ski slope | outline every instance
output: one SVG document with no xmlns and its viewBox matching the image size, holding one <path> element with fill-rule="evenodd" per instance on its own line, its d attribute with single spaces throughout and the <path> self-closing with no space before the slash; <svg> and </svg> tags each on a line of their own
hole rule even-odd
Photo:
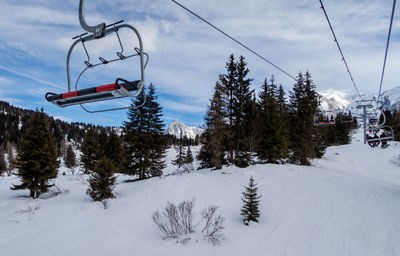
<svg viewBox="0 0 400 256">
<path fill-rule="evenodd" d="M 54 183 L 65 192 L 55 197 L 35 200 L 24 197 L 26 191 L 10 191 L 10 185 L 19 181 L 14 177 L 0 178 L 0 256 L 44 256 L 97 255 L 141 256 L 164 255 L 182 256 L 195 255 L 244 256 L 285 255 L 289 256 L 332 255 L 372 256 L 383 255 L 400 255 L 400 167 L 391 160 L 400 154 L 400 146 L 393 142 L 385 151 L 379 148 L 373 149 L 360 143 L 360 134 L 356 134 L 353 144 L 328 148 L 325 157 L 314 162 L 312 167 L 288 165 L 257 165 L 244 169 L 226 167 L 221 171 L 200 170 L 189 174 L 167 176 L 134 183 L 122 183 L 127 177 L 119 175 L 116 190 L 117 198 L 110 201 L 109 209 L 104 210 L 101 204 L 92 202 L 85 192 L 87 188 L 86 176 L 76 175 L 59 176 Z M 220 246 L 214 246 L 197 235 L 184 246 L 173 240 L 162 240 L 151 219 L 151 214 L 169 201 L 176 202 L 196 199 L 195 208 L 196 212 L 209 205 L 218 205 L 220 214 L 226 218 L 224 234 L 225 238 Z M 261 218 L 259 224 L 243 225 L 240 217 L 241 193 L 250 176 L 254 177 L 261 195 Z M 170 163 L 165 172 L 172 172 L 174 167 Z M 168 155 L 169 161 L 175 156 L 172 149 Z M 28 208 L 36 209 L 29 214 Z"/>
</svg>

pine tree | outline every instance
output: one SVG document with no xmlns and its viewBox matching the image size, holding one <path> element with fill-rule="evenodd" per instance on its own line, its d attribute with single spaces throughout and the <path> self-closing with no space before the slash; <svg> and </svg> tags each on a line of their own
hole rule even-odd
<svg viewBox="0 0 400 256">
<path fill-rule="evenodd" d="M 207 126 L 201 137 L 201 139 L 202 145 L 196 158 L 199 162 L 199 169 L 211 168 L 215 167 L 214 166 L 212 162 L 212 151 L 211 146 L 212 148 L 211 139 L 211 130 L 210 125 L 208 120 L 207 122 L 208 117 L 205 118 Z M 222 169 L 222 165 L 221 163 L 221 167 Z"/>
<path fill-rule="evenodd" d="M 228 152 L 228 162 L 234 163 L 234 151 L 235 147 L 234 140 L 235 142 L 234 135 L 234 129 L 235 107 L 235 102 L 234 97 L 237 84 L 237 64 L 235 61 L 234 56 L 235 55 L 231 54 L 228 61 L 226 65 L 227 74 L 219 75 L 219 87 L 222 87 L 218 90 L 224 94 L 221 95 L 224 105 L 224 109 L 223 107 L 224 114 L 228 120 L 226 132 L 226 149 Z"/>
<path fill-rule="evenodd" d="M 38 198 L 40 194 L 47 192 L 50 187 L 55 184 L 49 184 L 49 180 L 57 177 L 59 162 L 57 159 L 57 155 L 55 142 L 50 131 L 46 116 L 43 112 L 36 111 L 32 116 L 30 121 L 30 125 L 24 132 L 22 140 L 18 148 L 18 154 L 16 164 L 18 171 L 17 175 L 21 178 L 21 185 L 14 185 L 11 190 L 29 189 L 31 198 Z"/>
<path fill-rule="evenodd" d="M 311 75 L 307 72 L 304 77 L 300 72 L 297 78 L 297 81 L 293 88 L 293 92 L 290 93 L 290 112 L 291 116 L 290 125 L 290 147 L 292 151 L 291 158 L 292 163 L 303 165 L 310 165 L 309 158 L 321 157 L 324 154 L 325 148 L 321 135 L 318 131 L 317 127 L 314 126 L 314 114 L 317 113 L 318 101 L 318 95 L 315 90 L 316 88 L 311 79 Z"/>
<path fill-rule="evenodd" d="M 102 156 L 106 156 L 110 158 L 107 154 L 109 152 L 108 147 L 108 138 L 107 131 L 105 128 L 101 128 L 100 131 L 100 133 L 96 134 L 95 138 L 97 141 L 98 146 L 96 159 L 100 159 Z"/>
<path fill-rule="evenodd" d="M 114 186 L 116 179 L 114 175 L 117 169 L 112 160 L 111 160 L 104 155 L 96 164 L 92 174 L 90 175 L 89 182 L 89 188 L 86 193 L 95 201 L 102 201 L 111 198 L 115 198 L 113 191 Z"/>
<path fill-rule="evenodd" d="M 0 176 L 4 176 L 3 175 L 7 170 L 7 164 L 5 160 L 4 154 L 5 153 L 0 150 Z"/>
<path fill-rule="evenodd" d="M 175 160 L 172 161 L 172 162 L 175 166 L 176 164 L 179 170 L 185 163 L 185 160 L 186 156 L 184 150 L 182 135 L 182 133 L 181 131 L 180 138 L 176 146 L 175 145 L 176 153 L 177 154 Z"/>
<path fill-rule="evenodd" d="M 194 160 L 193 157 L 190 147 L 189 145 L 187 150 L 184 161 L 184 167 L 186 172 L 189 172 L 194 170 L 193 163 Z"/>
<path fill-rule="evenodd" d="M 242 192 L 243 196 L 242 200 L 244 204 L 241 210 L 241 214 L 244 218 L 243 220 L 246 226 L 250 221 L 257 222 L 258 224 L 258 220 L 260 216 L 259 205 L 261 196 L 257 196 L 257 184 L 254 183 L 254 180 L 252 176 L 249 181 L 249 186 L 245 188 L 245 192 Z"/>
<path fill-rule="evenodd" d="M 224 107 L 225 103 L 223 99 L 223 87 L 217 82 L 214 89 L 214 93 L 213 97 L 210 101 L 209 109 L 207 112 L 205 119 L 207 127 L 204 136 L 205 140 L 201 148 L 199 153 L 198 160 L 200 160 L 200 168 L 210 168 L 221 169 L 224 162 L 224 154 L 225 150 L 224 143 L 228 140 L 229 136 L 226 136 L 227 128 L 225 121 Z"/>
<path fill-rule="evenodd" d="M 252 93 L 254 92 L 250 90 L 250 84 L 252 79 L 247 78 L 249 71 L 247 64 L 244 57 L 241 55 L 236 65 L 237 72 L 236 83 L 233 92 L 233 111 L 234 115 L 233 128 L 233 138 L 235 157 L 234 162 L 236 166 L 241 167 L 247 167 L 250 157 L 248 154 L 249 135 L 246 129 L 245 122 L 246 117 L 251 107 Z"/>
<path fill-rule="evenodd" d="M 125 169 L 126 153 L 123 146 L 122 145 L 121 140 L 117 133 L 113 130 L 112 130 L 108 137 L 107 141 L 107 145 L 105 149 L 105 156 L 112 160 L 118 169 L 118 172 L 124 172 L 123 170 Z"/>
<path fill-rule="evenodd" d="M 191 150 L 190 146 L 189 145 L 186 153 L 186 154 L 184 163 L 187 164 L 192 164 L 194 160 Z"/>
<path fill-rule="evenodd" d="M 256 98 L 256 94 L 254 92 L 253 94 L 253 98 L 251 101 L 250 105 L 247 110 L 245 116 L 244 124 L 247 135 L 247 144 L 246 148 L 248 148 L 248 152 L 252 152 L 253 153 L 257 151 L 258 144 L 260 135 L 261 135 L 260 124 L 260 119 L 261 113 L 259 105 Z"/>
<path fill-rule="evenodd" d="M 274 77 L 272 77 L 269 85 L 266 78 L 259 95 L 260 101 L 261 115 L 260 120 L 261 133 L 258 146 L 258 155 L 260 159 L 265 160 L 269 163 L 276 163 L 280 160 L 287 157 L 288 151 L 287 124 L 286 119 L 287 119 L 285 107 L 286 109 L 283 88 L 278 89 L 274 82 Z"/>
<path fill-rule="evenodd" d="M 90 172 L 88 171 L 93 171 L 94 168 L 99 155 L 98 152 L 99 147 L 98 142 L 96 138 L 96 134 L 93 128 L 89 128 L 83 141 L 81 148 L 81 164 L 84 168 L 84 171 L 86 174 Z"/>
<path fill-rule="evenodd" d="M 336 137 L 335 135 L 336 140 L 339 145 L 349 144 L 351 141 L 350 133 L 351 131 L 351 125 L 342 121 L 344 118 L 344 114 L 342 113 L 338 113 L 338 116 L 337 114 L 334 127 Z"/>
<path fill-rule="evenodd" d="M 313 150 L 311 155 L 308 157 L 313 158 L 321 158 L 325 153 L 327 147 L 324 138 L 325 134 L 320 132 L 317 126 L 314 125 L 314 114 L 318 111 L 319 101 L 319 95 L 316 91 L 316 85 L 312 82 L 311 74 L 307 71 L 305 75 L 305 91 L 306 95 L 305 100 L 306 105 L 307 113 L 307 120 L 306 124 L 310 127 L 312 132 L 311 139 L 311 146 Z"/>
<path fill-rule="evenodd" d="M 155 176 L 160 176 L 165 165 L 165 152 L 167 145 L 167 140 L 163 133 L 164 124 L 161 118 L 162 116 L 162 109 L 157 100 L 154 86 L 150 84 L 149 89 L 145 92 L 147 95 L 145 103 L 142 107 L 138 107 L 145 99 L 143 93 L 133 100 L 129 110 L 128 111 L 128 121 L 124 122 L 124 140 L 129 159 L 129 164 L 127 172 L 132 175 L 138 175 L 139 179 L 143 179 Z"/>
<path fill-rule="evenodd" d="M 65 153 L 64 160 L 66 167 L 70 169 L 74 168 L 76 165 L 76 157 L 75 152 L 74 152 L 71 144 L 69 144 Z"/>
</svg>

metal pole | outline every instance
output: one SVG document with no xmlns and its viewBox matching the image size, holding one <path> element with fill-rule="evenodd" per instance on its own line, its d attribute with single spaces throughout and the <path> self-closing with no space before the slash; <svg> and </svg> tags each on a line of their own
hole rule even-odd
<svg viewBox="0 0 400 256">
<path fill-rule="evenodd" d="M 366 144 L 366 124 L 367 126 L 366 121 L 366 107 L 364 104 L 363 108 L 363 112 L 364 128 L 364 144 Z"/>
<path fill-rule="evenodd" d="M 359 109 L 363 108 L 363 113 L 364 131 L 364 144 L 368 143 L 367 142 L 367 137 L 366 139 L 367 131 L 367 108 L 373 108 L 372 104 L 371 106 L 371 101 L 373 100 L 359 100 L 361 101 L 357 101 L 358 106 L 357 104 L 356 108 Z"/>
</svg>

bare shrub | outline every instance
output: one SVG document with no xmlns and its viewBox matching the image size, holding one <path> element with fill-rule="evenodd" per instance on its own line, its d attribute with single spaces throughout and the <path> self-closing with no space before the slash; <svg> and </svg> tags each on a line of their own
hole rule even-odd
<svg viewBox="0 0 400 256">
<path fill-rule="evenodd" d="M 196 232 L 196 226 L 193 225 L 193 214 L 194 200 L 190 201 L 183 201 L 177 206 L 169 201 L 166 206 L 161 212 L 157 210 L 152 216 L 152 219 L 160 231 L 163 239 L 179 239 L 183 236 L 187 236 L 179 242 L 182 244 L 186 244 L 191 238 L 186 235 Z M 205 239 L 209 240 L 214 245 L 219 245 L 221 240 L 223 237 L 222 231 L 224 228 L 223 223 L 225 219 L 219 215 L 216 217 L 217 206 L 210 206 L 202 210 L 201 215 L 201 220 L 198 225 L 204 221 L 204 226 L 201 231 Z"/>
<path fill-rule="evenodd" d="M 159 211 L 154 212 L 152 216 L 153 221 L 157 226 L 161 232 L 163 239 L 172 238 L 177 238 L 183 235 L 195 232 L 194 231 L 193 224 L 193 212 L 194 200 L 190 201 L 183 201 L 177 206 L 169 201 L 161 214 Z"/>
<path fill-rule="evenodd" d="M 224 228 L 223 224 L 225 219 L 220 215 L 216 216 L 215 215 L 216 212 L 218 208 L 217 206 L 210 206 L 207 208 L 202 210 L 201 215 L 202 221 L 204 221 L 204 227 L 202 231 L 203 234 L 205 238 L 209 240 L 213 245 L 220 245 L 220 240 L 224 238 L 223 237 L 222 231 Z"/>
<path fill-rule="evenodd" d="M 26 209 L 22 209 L 15 212 L 15 213 L 22 214 L 27 213 L 28 215 L 28 216 L 27 220 L 30 221 L 35 213 L 40 207 L 39 208 L 39 204 L 31 205 L 27 204 L 27 208 Z"/>
</svg>

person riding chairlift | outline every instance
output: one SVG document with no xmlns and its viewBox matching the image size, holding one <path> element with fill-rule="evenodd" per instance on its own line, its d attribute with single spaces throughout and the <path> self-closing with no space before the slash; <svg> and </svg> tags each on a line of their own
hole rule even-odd
<svg viewBox="0 0 400 256">
<path fill-rule="evenodd" d="M 378 137 L 377 132 L 378 131 L 374 130 L 373 131 L 374 136 L 373 137 L 369 134 L 366 135 L 367 140 L 369 145 L 373 148 L 379 145 L 380 141 L 378 140 L 373 141 L 369 141 L 369 140 L 374 139 L 379 139 L 379 135 Z"/>
</svg>

